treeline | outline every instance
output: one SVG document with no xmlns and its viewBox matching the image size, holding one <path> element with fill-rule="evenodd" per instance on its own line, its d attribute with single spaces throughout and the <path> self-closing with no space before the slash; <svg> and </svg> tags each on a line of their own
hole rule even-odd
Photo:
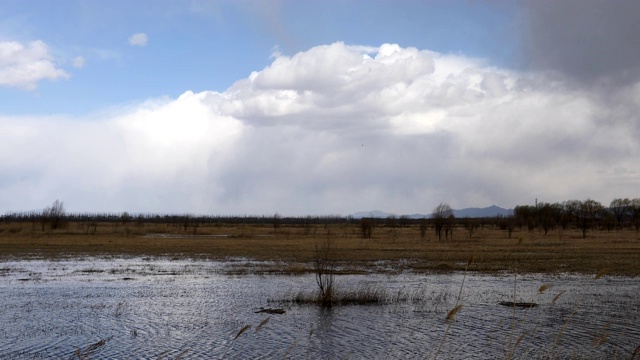
<svg viewBox="0 0 640 360">
<path fill-rule="evenodd" d="M 236 216 L 178 214 L 127 213 L 67 213 L 61 201 L 56 200 L 53 204 L 42 211 L 20 212 L 11 212 L 0 216 L 0 222 L 9 223 L 30 223 L 35 227 L 54 229 L 64 228 L 70 222 L 90 224 L 104 223 L 139 224 L 168 224 L 187 227 L 196 227 L 200 225 L 233 224 L 263 225 L 272 226 L 276 231 L 281 226 L 299 226 L 353 224 L 361 227 L 363 237 L 370 238 L 374 228 L 379 227 L 393 228 L 419 225 L 421 237 L 425 237 L 426 229 L 433 229 L 439 239 L 452 237 L 453 228 L 462 227 L 469 231 L 470 237 L 475 229 L 487 226 L 497 227 L 511 234 L 515 228 L 531 231 L 538 230 L 545 234 L 557 228 L 565 229 L 570 228 L 581 229 L 584 238 L 590 229 L 615 230 L 634 228 L 640 232 L 640 198 L 630 199 L 617 198 L 606 207 L 593 199 L 564 201 L 560 203 L 537 203 L 533 205 L 519 205 L 515 207 L 512 215 L 480 218 L 466 218 L 456 219 L 453 215 L 453 210 L 445 202 L 437 206 L 429 218 L 418 219 L 405 216 L 390 216 L 386 218 L 356 218 L 338 215 L 287 217 L 282 216 L 277 213 L 273 215 L 253 216 L 246 215 Z"/>
<path fill-rule="evenodd" d="M 571 226 L 581 229 L 585 238 L 587 230 L 596 228 L 607 230 L 634 228 L 640 232 L 640 198 L 630 199 L 615 198 L 607 208 L 599 202 L 589 199 L 584 201 L 572 200 L 559 203 L 541 203 L 534 206 L 523 205 L 514 207 L 513 219 L 519 227 L 527 227 L 530 232 L 539 227 L 545 234 L 557 227 L 565 229 Z"/>
<path fill-rule="evenodd" d="M 48 213 L 31 211 L 33 212 L 10 212 L 4 215 L 0 215 L 0 222 L 39 222 L 52 223 L 53 228 L 61 227 L 71 222 L 91 222 L 133 224 L 137 223 L 144 224 L 181 224 L 185 222 L 195 224 L 259 224 L 271 225 L 275 223 L 279 225 L 333 224 L 341 224 L 354 221 L 351 217 L 346 217 L 338 215 L 291 217 L 282 217 L 277 215 L 263 216 L 238 215 L 234 216 L 179 214 L 161 214 L 145 213 L 131 214 L 127 212 L 119 213 L 66 213 L 62 216 L 52 216 Z"/>
</svg>

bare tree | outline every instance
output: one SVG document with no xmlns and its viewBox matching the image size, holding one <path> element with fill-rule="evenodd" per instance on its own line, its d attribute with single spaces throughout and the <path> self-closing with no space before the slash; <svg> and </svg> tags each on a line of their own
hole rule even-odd
<svg viewBox="0 0 640 360">
<path fill-rule="evenodd" d="M 529 232 L 533 231 L 537 225 L 537 219 L 538 209 L 536 206 L 526 205 L 515 206 L 514 212 L 514 216 L 516 217 L 520 227 L 526 226 Z"/>
<path fill-rule="evenodd" d="M 392 229 L 392 232 L 398 225 L 398 218 L 394 215 L 389 215 L 386 219 L 386 226 Z"/>
<path fill-rule="evenodd" d="M 189 214 L 185 214 L 182 218 L 183 227 L 185 232 L 187 232 L 188 229 L 191 224 L 191 217 Z"/>
<path fill-rule="evenodd" d="M 565 217 L 571 221 L 575 221 L 577 227 L 578 222 L 579 212 L 579 210 L 582 202 L 578 200 L 569 200 L 562 203 L 565 216 Z"/>
<path fill-rule="evenodd" d="M 512 237 L 513 231 L 515 230 L 516 222 L 516 218 L 512 215 L 510 215 L 506 217 L 506 223 L 508 235 L 508 238 L 511 239 Z"/>
<path fill-rule="evenodd" d="M 452 213 L 447 219 L 446 223 L 445 224 L 445 239 L 449 240 L 449 236 L 453 241 L 453 230 L 455 226 L 456 221 L 455 217 Z"/>
<path fill-rule="evenodd" d="M 411 220 L 409 216 L 407 215 L 401 215 L 399 219 L 399 225 L 404 228 L 410 226 L 411 222 Z"/>
<path fill-rule="evenodd" d="M 626 198 L 625 199 L 620 198 L 612 200 L 610 204 L 609 209 L 613 214 L 615 218 L 617 229 L 622 229 L 625 223 L 626 219 L 630 215 L 632 203 L 630 199 Z"/>
<path fill-rule="evenodd" d="M 130 223 L 132 219 L 132 216 L 126 211 L 121 214 L 121 220 L 123 225 L 126 225 Z"/>
<path fill-rule="evenodd" d="M 474 231 L 479 227 L 479 222 L 477 219 L 473 219 L 468 217 L 460 219 L 460 222 L 464 228 L 468 231 L 469 239 L 471 239 Z"/>
<path fill-rule="evenodd" d="M 578 227 L 582 230 L 583 238 L 586 238 L 587 231 L 591 229 L 598 218 L 601 214 L 604 207 L 597 201 L 590 199 L 581 202 L 577 212 L 577 221 Z"/>
<path fill-rule="evenodd" d="M 547 235 L 549 231 L 554 229 L 556 225 L 557 217 L 558 219 L 556 208 L 552 204 L 548 203 L 542 203 L 538 204 L 537 211 L 538 222 L 543 231 L 545 236 Z"/>
<path fill-rule="evenodd" d="M 453 210 L 447 203 L 443 202 L 438 205 L 433 211 L 432 215 L 434 222 L 436 235 L 437 235 L 439 240 L 441 240 L 443 230 L 445 230 L 445 235 L 448 239 L 449 231 L 452 231 L 451 226 L 452 223 L 455 218 L 453 214 Z"/>
<path fill-rule="evenodd" d="M 424 239 L 426 235 L 426 232 L 428 228 L 428 220 L 425 218 L 424 218 L 420 220 L 419 229 L 421 239 Z"/>
<path fill-rule="evenodd" d="M 635 198 L 630 201 L 630 220 L 633 225 L 636 229 L 636 231 L 640 231 L 640 198 Z"/>
<path fill-rule="evenodd" d="M 49 223 L 52 230 L 54 230 L 63 227 L 64 223 L 65 210 L 64 209 L 63 202 L 59 201 L 60 200 L 55 200 L 51 207 L 47 207 L 43 210 L 42 219 L 43 217 L 42 225 L 44 231 L 44 224 Z"/>
<path fill-rule="evenodd" d="M 360 221 L 361 232 L 362 234 L 362 238 L 369 239 L 372 237 L 373 228 L 375 227 L 375 220 L 371 218 L 362 218 Z"/>
<path fill-rule="evenodd" d="M 273 223 L 274 232 L 277 232 L 277 230 L 280 226 L 282 221 L 282 218 L 280 214 L 276 212 L 273 216 Z"/>
</svg>

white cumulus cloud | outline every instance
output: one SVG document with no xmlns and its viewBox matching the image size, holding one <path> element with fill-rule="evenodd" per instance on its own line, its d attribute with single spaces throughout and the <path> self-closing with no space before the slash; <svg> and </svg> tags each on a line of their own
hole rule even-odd
<svg viewBox="0 0 640 360">
<path fill-rule="evenodd" d="M 143 33 L 136 33 L 129 37 L 128 41 L 130 46 L 138 46 L 142 47 L 146 46 L 148 42 L 148 38 L 147 34 Z"/>
<path fill-rule="evenodd" d="M 91 122 L 83 119 L 0 118 L 0 175 L 5 184 L 0 191 L 0 203 L 7 209 L 41 208 L 59 197 L 72 210 L 179 212 L 230 214 L 325 214 L 377 209 L 399 213 L 429 212 L 442 200 L 456 207 L 499 205 L 508 207 L 534 201 L 559 201 L 591 197 L 606 203 L 615 197 L 636 197 L 640 178 L 640 127 L 634 117 L 640 109 L 640 78 L 631 86 L 620 87 L 609 101 L 587 90 L 576 89 L 545 73 L 522 73 L 489 66 L 476 59 L 389 44 L 373 48 L 334 43 L 289 56 L 275 55 L 270 65 L 240 80 L 223 92 L 186 92 L 178 98 L 150 101 Z"/>
<path fill-rule="evenodd" d="M 38 82 L 45 79 L 52 80 L 63 78 L 68 78 L 69 74 L 57 67 L 49 53 L 47 45 L 43 42 L 38 40 L 24 44 L 16 41 L 10 41 L 0 42 L 0 86 L 14 87 L 26 90 L 34 90 L 37 86 Z"/>
</svg>

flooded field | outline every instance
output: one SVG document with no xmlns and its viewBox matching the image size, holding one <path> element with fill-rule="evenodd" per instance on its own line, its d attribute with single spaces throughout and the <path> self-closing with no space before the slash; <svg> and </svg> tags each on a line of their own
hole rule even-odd
<svg viewBox="0 0 640 360">
<path fill-rule="evenodd" d="M 511 354 L 516 358 L 568 357 L 605 358 L 631 358 L 640 345 L 640 284 L 636 278 L 574 275 L 489 275 L 456 273 L 337 276 L 337 289 L 372 287 L 384 290 L 390 298 L 388 304 L 343 306 L 326 309 L 313 305 L 296 305 L 287 301 L 300 291 L 315 291 L 315 276 L 251 275 L 250 268 L 261 264 L 244 261 L 214 262 L 149 258 L 88 258 L 80 260 L 40 261 L 0 261 L 0 359 L 77 358 L 161 359 L 262 358 L 412 359 L 417 358 L 503 358 Z M 514 301 L 514 289 L 517 302 L 533 302 L 539 306 L 531 308 L 516 308 L 499 305 L 504 301 Z M 455 307 L 459 293 L 462 307 L 452 320 L 446 320 L 448 312 Z M 260 308 L 284 308 L 285 314 L 257 313 Z M 240 267 L 248 268 L 247 275 L 229 275 L 228 269 Z"/>
</svg>

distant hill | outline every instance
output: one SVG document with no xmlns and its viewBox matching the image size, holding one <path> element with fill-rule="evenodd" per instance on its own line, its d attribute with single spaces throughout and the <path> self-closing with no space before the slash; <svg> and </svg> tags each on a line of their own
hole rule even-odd
<svg viewBox="0 0 640 360">
<path fill-rule="evenodd" d="M 351 215 L 352 217 L 357 219 L 366 218 L 386 218 L 390 216 L 395 214 L 383 212 L 378 210 L 374 210 L 370 211 L 363 211 L 357 212 Z"/>
<path fill-rule="evenodd" d="M 506 209 L 493 205 L 488 207 L 482 208 L 467 208 L 459 210 L 454 210 L 454 216 L 458 218 L 470 217 L 474 218 L 485 217 L 494 217 L 498 215 L 507 216 L 511 215 L 514 211 L 511 209 Z"/>
<path fill-rule="evenodd" d="M 453 211 L 455 218 L 463 218 L 468 217 L 473 218 L 492 217 L 496 217 L 497 215 L 508 216 L 513 213 L 513 209 L 506 209 L 494 205 L 484 208 L 467 208 L 458 210 L 454 209 Z M 393 215 L 397 217 L 406 216 L 413 219 L 428 218 L 432 217 L 432 214 L 406 214 L 400 215 L 376 210 L 371 211 L 363 211 L 357 212 L 351 215 L 353 218 L 358 219 L 365 217 L 380 218 L 386 218 Z"/>
</svg>

